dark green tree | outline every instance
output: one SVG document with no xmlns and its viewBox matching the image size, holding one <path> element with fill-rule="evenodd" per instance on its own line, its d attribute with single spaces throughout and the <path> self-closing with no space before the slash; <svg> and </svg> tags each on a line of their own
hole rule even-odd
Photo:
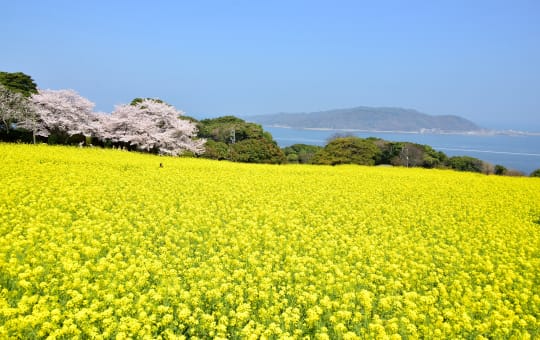
<svg viewBox="0 0 540 340">
<path fill-rule="evenodd" d="M 218 160 L 226 160 L 231 158 L 230 153 L 230 147 L 226 143 L 215 141 L 211 139 L 207 139 L 205 146 L 205 152 L 200 157 Z"/>
<path fill-rule="evenodd" d="M 284 148 L 283 147 L 283 151 L 289 163 L 295 163 L 306 164 L 310 163 L 313 157 L 318 151 L 322 149 L 322 147 L 313 145 L 301 144 L 295 144 Z"/>
<path fill-rule="evenodd" d="M 505 167 L 497 164 L 494 168 L 494 174 L 499 175 L 506 175 L 508 171 L 509 170 Z"/>
<path fill-rule="evenodd" d="M 331 141 L 322 149 L 313 156 L 312 161 L 313 164 L 324 164 L 328 165 L 347 164 L 374 165 L 376 160 L 381 152 L 372 140 L 363 139 L 358 137 L 346 137 L 342 138 L 337 138 Z"/>
<path fill-rule="evenodd" d="M 299 159 L 298 154 L 294 153 L 291 153 L 286 155 L 287 163 L 292 163 L 290 164 L 299 163 Z"/>
<path fill-rule="evenodd" d="M 286 162 L 286 158 L 280 148 L 272 141 L 265 139 L 245 139 L 237 143 L 231 145 L 231 160 L 234 161 L 252 163 L 268 163 L 281 164 Z"/>
<path fill-rule="evenodd" d="M 286 158 L 282 151 L 269 133 L 263 130 L 261 126 L 257 124 L 247 122 L 239 118 L 232 116 L 224 116 L 216 118 L 200 120 L 197 125 L 199 138 L 206 138 L 207 142 L 205 146 L 206 150 L 202 157 L 214 159 L 221 159 L 241 162 L 264 163 L 286 163 Z"/>
<path fill-rule="evenodd" d="M 37 86 L 33 79 L 28 75 L 21 72 L 16 72 L 12 73 L 6 72 L 0 72 L 0 84 L 1 84 L 8 89 L 14 92 L 19 93 L 28 98 L 31 94 L 37 93 Z"/>
<path fill-rule="evenodd" d="M 158 103 L 166 104 L 169 105 L 162 100 L 157 98 L 146 98 L 136 97 L 138 98 L 134 98 L 130 103 L 130 105 L 134 106 L 143 102 L 143 100 L 148 99 L 146 100 L 151 100 Z"/>
<path fill-rule="evenodd" d="M 540 168 L 538 169 L 537 169 L 532 172 L 531 171 L 530 177 L 540 177 Z"/>
<path fill-rule="evenodd" d="M 376 164 L 384 164 L 397 165 L 401 165 L 400 156 L 404 147 L 404 143 L 400 142 L 391 142 L 381 139 L 377 139 L 373 142 L 381 151 L 378 156 L 376 160 Z"/>
<path fill-rule="evenodd" d="M 390 164 L 395 166 L 416 167 L 434 168 L 443 166 L 447 159 L 447 156 L 442 152 L 436 151 L 430 146 L 407 142 L 391 142 L 380 139 L 375 139 L 374 141 L 381 151 L 380 155 L 376 161 L 377 164 Z"/>
<path fill-rule="evenodd" d="M 452 169 L 460 171 L 466 171 L 482 173 L 483 169 L 483 162 L 479 159 L 473 157 L 467 156 L 455 156 L 449 158 L 447 162 L 448 166 Z"/>
<path fill-rule="evenodd" d="M 431 146 L 427 145 L 422 145 L 424 152 L 422 163 L 422 167 L 429 168 L 439 168 L 444 166 L 448 159 L 447 155 L 443 152 L 434 150 Z"/>
</svg>

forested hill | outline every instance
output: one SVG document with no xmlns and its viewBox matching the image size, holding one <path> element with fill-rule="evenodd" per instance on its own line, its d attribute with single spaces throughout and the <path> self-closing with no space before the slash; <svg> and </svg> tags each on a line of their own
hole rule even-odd
<svg viewBox="0 0 540 340">
<path fill-rule="evenodd" d="M 445 115 L 437 116 L 425 114 L 411 109 L 395 108 L 385 108 L 357 107 L 348 109 L 341 109 L 308 113 L 282 113 L 265 115 L 245 116 L 246 120 L 258 123 L 263 125 L 288 127 L 295 128 L 317 128 L 340 129 L 372 130 L 385 131 L 421 131 L 425 129 L 437 131 L 451 131 L 458 132 L 480 130 L 480 127 L 474 123 L 462 117 L 451 115 Z"/>
</svg>

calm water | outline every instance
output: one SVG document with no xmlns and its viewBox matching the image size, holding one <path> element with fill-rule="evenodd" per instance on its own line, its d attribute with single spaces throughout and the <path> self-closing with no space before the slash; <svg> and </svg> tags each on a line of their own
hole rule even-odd
<svg viewBox="0 0 540 340">
<path fill-rule="evenodd" d="M 499 164 L 511 169 L 519 170 L 528 174 L 534 170 L 540 168 L 540 136 L 521 136 L 499 135 L 490 136 L 476 135 L 456 135 L 422 134 L 378 133 L 368 132 L 370 133 L 353 133 L 361 138 L 376 137 L 391 141 L 405 141 L 430 145 L 435 149 L 441 151 L 450 156 L 466 155 L 484 160 L 493 164 Z M 283 147 L 299 143 L 318 145 L 325 145 L 328 139 L 341 131 L 333 130 L 325 131 L 278 128 L 264 126 L 265 130 L 269 131 L 280 146 Z"/>
</svg>

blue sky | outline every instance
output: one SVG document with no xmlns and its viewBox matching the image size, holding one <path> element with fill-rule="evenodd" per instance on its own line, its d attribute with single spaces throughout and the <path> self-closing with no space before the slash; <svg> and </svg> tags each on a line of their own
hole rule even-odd
<svg viewBox="0 0 540 340">
<path fill-rule="evenodd" d="M 116 104 L 126 103 L 135 97 L 159 97 L 194 117 L 314 111 L 359 106 L 394 106 L 414 109 L 431 114 L 457 114 L 488 127 L 540 130 L 540 0 L 489 1 L 294 1 L 100 1 L 14 1 L 0 0 L 2 11 L 1 32 L 0 70 L 10 72 L 21 71 L 32 76 L 41 88 L 75 90 L 95 103 L 98 111 L 111 112 Z"/>
</svg>

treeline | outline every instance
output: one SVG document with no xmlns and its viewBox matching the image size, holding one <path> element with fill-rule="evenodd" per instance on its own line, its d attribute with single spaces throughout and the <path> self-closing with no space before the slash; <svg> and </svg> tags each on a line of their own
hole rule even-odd
<svg viewBox="0 0 540 340">
<path fill-rule="evenodd" d="M 0 72 L 0 140 L 11 142 L 43 142 L 52 144 L 100 146 L 168 155 L 185 155 L 240 162 L 286 164 L 286 159 L 282 151 L 269 133 L 264 131 L 260 125 L 246 122 L 238 118 L 229 116 L 199 121 L 186 115 L 171 105 L 157 98 L 135 98 L 129 104 L 119 105 L 109 114 L 93 112 L 94 103 L 82 97 L 72 90 L 39 90 L 31 77 L 21 72 L 14 73 Z"/>
<path fill-rule="evenodd" d="M 186 153 L 199 154 L 204 151 L 205 140 L 196 137 L 196 125 L 188 120 L 180 119 L 184 113 L 159 99 L 147 98 L 136 98 L 129 104 L 117 105 L 110 115 L 93 111 L 95 104 L 71 90 L 39 90 L 31 77 L 20 72 L 16 73 L 0 72 L 0 138 L 9 141 L 45 141 L 51 144 L 89 144 L 116 147 L 174 156 Z"/>
<path fill-rule="evenodd" d="M 278 147 L 271 134 L 263 130 L 261 125 L 247 122 L 234 116 L 225 116 L 216 118 L 198 121 L 192 118 L 198 128 L 197 137 L 206 139 L 205 150 L 200 156 L 211 159 L 253 163 L 334 165 L 347 164 L 370 165 L 381 165 L 405 167 L 415 167 L 449 169 L 489 174 L 513 176 L 526 176 L 522 172 L 507 168 L 501 165 L 494 165 L 476 158 L 467 156 L 457 156 L 449 157 L 443 152 L 435 150 L 431 146 L 408 142 L 395 142 L 372 137 L 366 139 L 353 136 L 333 136 L 324 147 L 320 146 L 304 144 L 296 144 L 282 148 Z M 540 177 L 540 168 L 529 175 Z"/>
<path fill-rule="evenodd" d="M 519 171 L 507 168 L 501 165 L 494 165 L 476 158 L 467 156 L 457 156 L 449 157 L 443 152 L 434 150 L 431 146 L 408 142 L 394 142 L 372 137 L 363 139 L 355 136 L 338 136 L 331 139 L 324 147 L 302 144 L 296 144 L 283 149 L 289 163 L 335 165 L 348 164 L 392 166 L 433 168 L 501 175 L 516 176 L 524 176 L 525 174 Z M 530 176 L 540 176 L 540 169 L 531 172 Z"/>
<path fill-rule="evenodd" d="M 201 154 L 201 157 L 220 160 L 226 160 L 238 162 L 282 164 L 287 162 L 284 152 L 279 147 L 269 132 L 264 131 L 261 125 L 247 122 L 239 118 L 232 116 L 225 116 L 212 119 L 206 119 L 195 122 L 198 130 L 197 137 L 206 139 L 205 152 Z"/>
<path fill-rule="evenodd" d="M 451 169 L 489 174 L 523 176 L 522 172 L 507 169 L 501 165 L 494 165 L 472 157 L 464 156 L 449 157 L 429 146 L 407 142 L 396 142 L 375 138 L 361 138 L 354 136 L 335 136 L 324 147 L 302 144 L 280 148 L 271 135 L 258 124 L 248 122 L 233 116 L 199 120 L 185 115 L 160 99 L 136 98 L 129 104 L 117 106 L 111 114 L 96 113 L 91 110 L 95 105 L 72 90 L 39 90 L 31 77 L 21 72 L 14 73 L 0 72 L 0 140 L 11 142 L 43 142 L 51 144 L 88 145 L 118 148 L 170 155 L 182 155 L 237 162 L 281 164 L 288 163 L 329 165 L 352 164 Z M 540 168 L 529 175 L 540 177 Z"/>
</svg>

